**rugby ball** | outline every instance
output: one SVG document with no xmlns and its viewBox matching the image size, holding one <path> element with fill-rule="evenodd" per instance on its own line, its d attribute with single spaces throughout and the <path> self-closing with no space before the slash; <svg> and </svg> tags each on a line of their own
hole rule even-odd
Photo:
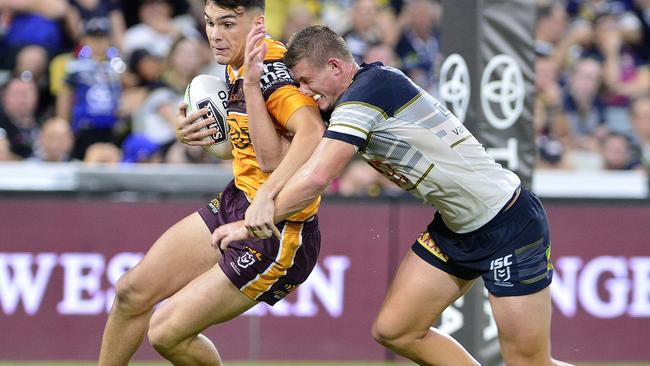
<svg viewBox="0 0 650 366">
<path fill-rule="evenodd" d="M 227 121 L 228 91 L 228 84 L 218 77 L 204 74 L 196 76 L 185 89 L 184 100 L 188 105 L 187 112 L 189 114 L 195 111 L 207 107 L 208 113 L 202 116 L 201 121 L 214 116 L 215 121 L 207 127 L 202 129 L 216 128 L 216 132 L 213 134 L 203 139 L 214 143 L 213 144 L 202 146 L 204 150 L 213 156 L 219 159 L 232 159 L 232 145 L 229 138 L 229 127 Z"/>
</svg>

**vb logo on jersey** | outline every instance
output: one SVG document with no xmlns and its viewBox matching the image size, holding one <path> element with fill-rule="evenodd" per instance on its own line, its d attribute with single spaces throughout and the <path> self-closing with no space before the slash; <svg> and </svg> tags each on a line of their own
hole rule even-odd
<svg viewBox="0 0 650 366">
<path fill-rule="evenodd" d="M 512 254 L 511 254 L 495 259 L 490 262 L 490 270 L 494 271 L 493 274 L 496 285 L 505 286 L 512 286 L 512 284 L 508 282 L 511 277 L 510 267 L 513 263 L 512 262 Z"/>
</svg>

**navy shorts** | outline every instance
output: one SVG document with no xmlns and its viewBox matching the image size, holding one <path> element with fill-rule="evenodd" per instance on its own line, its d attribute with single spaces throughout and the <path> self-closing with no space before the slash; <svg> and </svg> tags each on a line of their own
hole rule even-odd
<svg viewBox="0 0 650 366">
<path fill-rule="evenodd" d="M 273 236 L 269 238 L 234 242 L 230 244 L 219 263 L 220 267 L 233 284 L 245 295 L 253 300 L 265 302 L 272 305 L 283 298 L 305 281 L 315 266 L 319 253 L 321 239 L 317 215 L 304 222 L 284 221 L 276 225 L 282 234 L 280 240 Z M 205 222 L 211 232 L 221 225 L 244 219 L 245 213 L 250 204 L 245 194 L 230 182 L 221 194 L 198 212 Z"/>
<path fill-rule="evenodd" d="M 433 220 L 412 246 L 412 250 L 425 261 L 451 275 L 467 280 L 471 280 L 481 276 L 489 292 L 496 296 L 519 296 L 538 292 L 551 284 L 553 273 L 553 267 L 550 261 L 550 241 L 547 217 L 540 201 L 533 193 L 522 187 L 520 194 L 510 208 L 504 209 L 486 224 L 477 230 L 469 233 L 459 234 L 452 232 L 444 223 L 437 211 Z"/>
</svg>

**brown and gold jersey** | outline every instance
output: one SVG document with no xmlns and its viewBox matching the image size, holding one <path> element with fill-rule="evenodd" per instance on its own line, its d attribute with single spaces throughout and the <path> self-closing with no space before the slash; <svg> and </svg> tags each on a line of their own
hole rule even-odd
<svg viewBox="0 0 650 366">
<path fill-rule="evenodd" d="M 258 164 L 248 130 L 248 119 L 243 90 L 244 66 L 236 71 L 232 66 L 228 66 L 227 75 L 230 88 L 228 111 L 229 134 L 233 147 L 233 171 L 237 188 L 245 192 L 249 199 L 254 199 L 256 193 L 270 174 L 263 172 Z M 267 46 L 267 51 L 264 61 L 264 72 L 261 78 L 260 86 L 270 115 L 276 126 L 276 130 L 283 134 L 287 134 L 286 123 L 295 111 L 304 106 L 316 106 L 314 100 L 299 92 L 297 84 L 291 77 L 288 69 L 282 60 L 286 49 L 283 44 L 267 37 L 264 42 Z M 304 210 L 288 218 L 293 221 L 303 221 L 316 213 L 321 199 L 317 198 Z"/>
</svg>

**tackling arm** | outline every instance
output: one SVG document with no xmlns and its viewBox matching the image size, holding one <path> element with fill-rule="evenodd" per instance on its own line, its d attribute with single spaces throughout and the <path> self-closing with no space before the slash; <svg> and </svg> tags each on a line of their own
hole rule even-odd
<svg viewBox="0 0 650 366">
<path fill-rule="evenodd" d="M 254 222 L 248 217 L 251 209 L 258 200 L 257 196 L 247 214 L 246 223 L 239 221 L 220 226 L 214 232 L 212 236 L 212 243 L 213 247 L 225 250 L 230 242 L 257 238 L 256 233 L 266 237 L 270 236 L 276 222 L 279 222 L 308 206 L 311 201 L 325 190 L 332 180 L 341 174 L 355 153 L 354 146 L 338 140 L 323 138 L 310 158 L 295 174 L 286 184 L 276 196 L 274 205 L 266 214 L 253 216 L 259 221 Z"/>
<path fill-rule="evenodd" d="M 354 145 L 341 141 L 327 138 L 323 138 L 309 160 L 298 170 L 294 176 L 283 188 L 277 195 L 275 199 L 275 216 L 274 221 L 279 222 L 287 218 L 292 214 L 305 208 L 308 204 L 325 190 L 333 180 L 341 174 L 355 153 Z"/>
</svg>

